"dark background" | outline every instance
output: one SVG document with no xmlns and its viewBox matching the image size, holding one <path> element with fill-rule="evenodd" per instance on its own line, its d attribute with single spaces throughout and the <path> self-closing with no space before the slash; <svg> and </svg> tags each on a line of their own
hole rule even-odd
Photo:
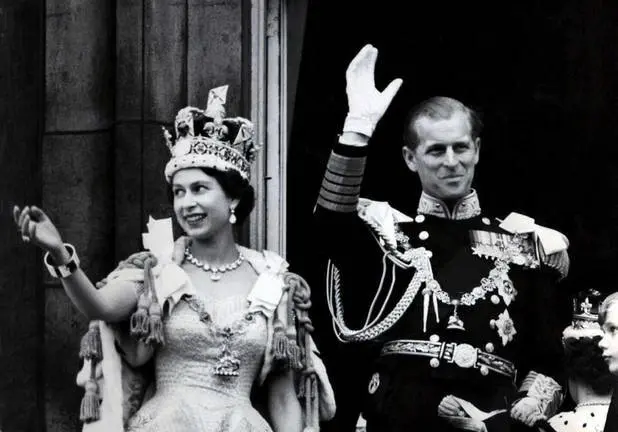
<svg viewBox="0 0 618 432">
<path fill-rule="evenodd" d="M 409 108 L 431 95 L 451 96 L 482 112 L 485 125 L 474 187 L 479 191 L 483 213 L 502 218 L 513 210 L 534 217 L 537 223 L 560 230 L 570 238 L 571 273 L 563 284 L 565 295 L 589 287 L 608 293 L 618 290 L 615 268 L 618 208 L 618 176 L 613 172 L 617 161 L 617 140 L 618 6 L 615 2 L 569 0 L 562 2 L 430 2 L 379 2 L 345 1 L 336 2 L 312 1 L 309 6 L 291 138 L 288 208 L 288 257 L 293 266 L 319 291 L 323 273 L 319 253 L 323 245 L 316 244 L 311 226 L 311 215 L 330 150 L 341 128 L 346 113 L 345 72 L 348 63 L 366 42 L 377 46 L 376 85 L 381 91 L 394 77 L 404 78 L 403 86 L 376 131 L 371 144 L 362 195 L 390 203 L 411 215 L 415 212 L 421 187 L 416 176 L 407 171 L 400 154 L 403 117 Z"/>
</svg>

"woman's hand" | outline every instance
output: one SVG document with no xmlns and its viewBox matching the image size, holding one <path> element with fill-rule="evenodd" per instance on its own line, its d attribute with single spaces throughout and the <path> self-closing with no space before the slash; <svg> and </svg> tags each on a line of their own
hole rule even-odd
<svg viewBox="0 0 618 432">
<path fill-rule="evenodd" d="M 62 256 L 62 252 L 65 251 L 63 241 L 59 232 L 49 217 L 39 208 L 35 206 L 25 206 L 22 210 L 16 205 L 13 210 L 13 215 L 17 228 L 21 235 L 24 242 L 34 244 L 40 247 L 45 251 L 50 253 L 55 260 Z"/>
<path fill-rule="evenodd" d="M 402 84 L 402 80 L 398 78 L 394 80 L 381 92 L 377 90 L 375 86 L 374 73 L 378 52 L 376 48 L 369 44 L 364 46 L 350 63 L 346 72 L 346 90 L 348 98 L 349 112 L 342 131 L 359 133 L 369 137 L 373 134 L 375 127 L 384 114 Z"/>
</svg>

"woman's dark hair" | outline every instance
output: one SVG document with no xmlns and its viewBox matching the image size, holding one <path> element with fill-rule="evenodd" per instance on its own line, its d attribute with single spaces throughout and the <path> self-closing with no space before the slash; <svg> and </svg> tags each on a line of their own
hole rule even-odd
<svg viewBox="0 0 618 432">
<path fill-rule="evenodd" d="M 602 350 L 597 346 L 602 336 L 596 336 L 592 337 L 568 338 L 564 339 L 565 369 L 568 377 L 572 379 L 578 380 L 590 386 L 598 395 L 606 395 L 610 393 L 613 388 L 614 382 L 614 377 L 609 371 L 607 364 L 602 357 Z"/>
<path fill-rule="evenodd" d="M 238 199 L 239 203 L 235 209 L 235 213 L 237 220 L 237 224 L 241 224 L 252 211 L 255 203 L 255 192 L 253 186 L 236 171 L 232 170 L 228 171 L 223 171 L 208 167 L 198 167 L 206 174 L 214 178 L 219 184 L 228 197 L 234 199 Z M 171 185 L 168 185 L 168 197 L 172 203 L 174 197 Z"/>
</svg>

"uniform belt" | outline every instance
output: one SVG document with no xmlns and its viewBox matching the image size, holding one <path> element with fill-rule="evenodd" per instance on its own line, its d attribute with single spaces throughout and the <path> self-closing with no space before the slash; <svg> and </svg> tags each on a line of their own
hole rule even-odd
<svg viewBox="0 0 618 432">
<path fill-rule="evenodd" d="M 462 368 L 476 368 L 480 370 L 481 374 L 486 375 L 491 371 L 515 380 L 516 374 L 516 368 L 513 363 L 503 358 L 474 347 L 469 344 L 459 344 L 451 342 L 436 342 L 424 340 L 395 340 L 385 343 L 381 351 L 381 356 L 396 354 L 430 357 L 430 365 L 437 368 L 440 364 L 440 359 Z"/>
</svg>

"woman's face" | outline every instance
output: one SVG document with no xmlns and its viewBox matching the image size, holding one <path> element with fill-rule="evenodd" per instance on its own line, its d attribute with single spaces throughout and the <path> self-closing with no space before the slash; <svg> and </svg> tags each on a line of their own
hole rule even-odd
<svg viewBox="0 0 618 432">
<path fill-rule="evenodd" d="M 225 193 L 216 179 L 197 168 L 188 168 L 177 171 L 172 180 L 172 186 L 174 210 L 179 225 L 190 237 L 198 239 L 208 239 L 230 226 L 229 219 L 231 207 L 236 207 L 238 200 L 229 198 Z"/>
</svg>

